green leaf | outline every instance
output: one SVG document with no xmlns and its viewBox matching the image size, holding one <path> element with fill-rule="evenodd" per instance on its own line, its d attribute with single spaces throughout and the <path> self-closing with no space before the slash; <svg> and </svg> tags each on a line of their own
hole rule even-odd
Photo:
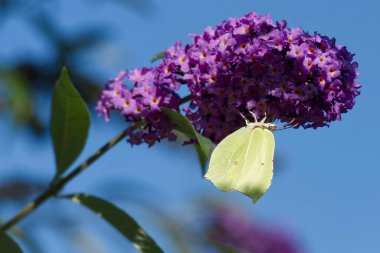
<svg viewBox="0 0 380 253">
<path fill-rule="evenodd" d="M 146 232 L 132 217 L 122 210 L 114 205 L 106 201 L 96 197 L 84 194 L 78 193 L 80 194 L 74 194 L 62 196 L 62 197 L 70 199 L 77 203 L 87 207 L 110 224 L 129 240 L 137 250 L 143 253 L 163 253 L 163 252 L 153 239 L 149 236 Z"/>
<path fill-rule="evenodd" d="M 151 59 L 151 63 L 152 63 L 156 61 L 165 57 L 166 53 L 166 51 L 162 51 L 158 53 Z"/>
<path fill-rule="evenodd" d="M 190 139 L 197 141 L 195 145 L 196 150 L 201 164 L 202 172 L 204 175 L 206 168 L 207 162 L 209 158 L 213 144 L 211 140 L 199 134 L 185 116 L 174 110 L 166 108 L 161 108 L 164 113 L 170 120 L 174 125 L 176 130 L 180 131 L 184 134 Z"/>
<path fill-rule="evenodd" d="M 16 124 L 25 124 L 33 130 L 35 134 L 40 134 L 44 131 L 44 127 L 36 112 L 33 102 L 34 98 L 33 97 L 34 95 L 32 91 L 29 86 L 30 86 L 29 80 L 23 71 L 15 69 L 0 69 L 0 86 L 4 85 L 7 93 L 5 97 L 0 97 L 0 112 L 5 109 L 10 110 Z"/>
<path fill-rule="evenodd" d="M 0 230 L 0 252 L 3 253 L 22 253 L 22 251 L 21 249 L 15 241 L 8 235 L 4 232 L 5 231 Z"/>
<path fill-rule="evenodd" d="M 55 179 L 59 178 L 75 160 L 81 152 L 85 145 L 90 125 L 90 115 L 86 104 L 72 83 L 67 72 L 66 68 L 63 68 L 60 76 L 55 86 L 52 102 L 51 117 L 50 125 L 54 148 L 57 171 L 55 177 Z"/>
<path fill-rule="evenodd" d="M 8 90 L 9 100 L 9 105 L 14 118 L 17 123 L 23 123 L 28 121 L 32 117 L 33 111 L 32 96 L 32 92 L 28 88 L 28 81 L 24 75 L 21 71 L 14 70 L 2 70 L 0 74 L 0 79 L 4 80 L 4 82 Z"/>
</svg>

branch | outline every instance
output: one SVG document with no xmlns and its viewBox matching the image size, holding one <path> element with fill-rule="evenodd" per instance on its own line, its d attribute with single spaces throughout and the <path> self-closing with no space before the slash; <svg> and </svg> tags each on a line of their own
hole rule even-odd
<svg viewBox="0 0 380 253">
<path fill-rule="evenodd" d="M 181 97 L 180 104 L 183 104 L 192 100 L 193 99 L 192 95 L 188 95 L 186 96 L 182 98 Z"/>
<path fill-rule="evenodd" d="M 44 192 L 38 196 L 35 200 L 28 204 L 18 213 L 11 219 L 0 226 L 0 229 L 4 231 L 8 230 L 36 209 L 47 200 L 53 196 L 57 194 L 63 189 L 66 184 L 78 175 L 88 167 L 100 157 L 126 137 L 129 131 L 132 131 L 142 127 L 147 123 L 144 122 L 139 122 L 130 127 L 126 129 L 121 133 L 116 136 L 104 145 L 96 152 L 93 154 L 85 161 L 79 165 L 71 172 L 66 176 L 62 178 L 52 185 Z"/>
<path fill-rule="evenodd" d="M 147 123 L 145 122 L 139 122 L 128 128 L 101 147 L 99 150 L 92 155 L 85 161 L 79 165 L 71 172 L 66 176 L 57 181 L 55 184 L 50 185 L 50 187 L 36 198 L 36 199 L 28 204 L 18 213 L 9 220 L 0 226 L 0 230 L 6 231 L 12 227 L 36 209 L 47 200 L 53 196 L 57 195 L 64 187 L 65 185 L 78 175 L 109 150 L 126 137 L 129 131 L 132 131 L 142 127 Z M 182 104 L 191 101 L 192 97 L 193 96 L 189 95 L 184 97 L 180 100 L 180 104 Z"/>
<path fill-rule="evenodd" d="M 56 195 L 63 189 L 65 185 L 78 175 L 109 150 L 126 137 L 129 131 L 132 131 L 142 127 L 147 123 L 144 122 L 139 122 L 128 128 L 101 147 L 99 150 L 92 155 L 85 161 L 79 165 L 71 172 L 66 176 L 57 181 L 55 184 L 50 185 L 50 187 L 36 198 L 36 199 L 28 204 L 18 213 L 9 220 L 0 226 L 0 230 L 6 231 L 12 227 L 27 216 L 36 209 L 47 200 L 52 197 Z M 188 102 L 192 99 L 192 95 L 188 95 L 180 100 L 180 104 Z"/>
</svg>

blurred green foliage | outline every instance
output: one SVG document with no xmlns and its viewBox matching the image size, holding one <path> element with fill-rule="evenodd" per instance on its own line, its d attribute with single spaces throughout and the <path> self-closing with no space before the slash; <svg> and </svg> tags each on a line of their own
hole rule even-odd
<svg viewBox="0 0 380 253">
<path fill-rule="evenodd" d="M 50 94 L 62 66 L 66 66 L 70 71 L 70 75 L 77 88 L 87 103 L 93 107 L 99 95 L 103 80 L 94 80 L 94 76 L 85 72 L 80 60 L 90 53 L 89 49 L 108 39 L 105 27 L 94 26 L 68 33 L 61 30 L 61 25 L 43 5 L 54 3 L 58 4 L 60 0 L 0 0 L 0 33 L 2 28 L 2 24 L 8 18 L 27 18 L 28 29 L 37 34 L 43 40 L 49 44 L 49 57 L 37 56 L 26 58 L 12 59 L 12 63 L 8 62 L 0 62 L 0 117 L 8 111 L 15 124 L 25 126 L 36 136 L 41 136 L 47 131 L 47 122 L 37 108 L 37 97 L 46 94 Z M 152 0 L 112 0 L 126 8 L 131 9 L 144 16 L 151 11 Z M 103 0 L 92 1 L 87 0 L 82 0 L 85 5 L 95 5 L 107 1 Z M 49 100 L 43 102 L 48 104 Z"/>
</svg>

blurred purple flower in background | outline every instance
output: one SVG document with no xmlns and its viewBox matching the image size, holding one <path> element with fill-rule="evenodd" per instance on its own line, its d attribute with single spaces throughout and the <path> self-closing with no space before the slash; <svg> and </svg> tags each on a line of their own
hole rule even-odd
<svg viewBox="0 0 380 253">
<path fill-rule="evenodd" d="M 179 98 L 175 92 L 182 84 L 186 84 L 192 97 L 189 105 L 182 108 L 188 118 L 200 133 L 217 143 L 229 134 L 245 124 L 238 112 L 250 116 L 249 111 L 253 112 L 261 119 L 266 113 L 270 121 L 279 121 L 294 127 L 315 128 L 329 125 L 330 121 L 341 120 L 341 114 L 351 109 L 355 103 L 354 98 L 360 94 L 359 90 L 361 86 L 355 81 L 358 77 L 357 63 L 353 61 L 353 55 L 345 47 L 336 45 L 334 40 L 316 33 L 311 35 L 300 28 L 288 29 L 285 21 L 274 23 L 269 16 L 261 16 L 253 12 L 239 19 L 232 18 L 223 22 L 215 28 L 207 27 L 201 35 L 193 35 L 193 42 L 183 47 L 180 42 L 167 49 L 165 56 L 158 67 L 133 71 L 127 76 L 130 81 L 135 83 L 135 87 L 128 91 L 121 83 L 124 77 L 119 77 L 107 84 L 98 107 L 98 112 L 108 119 L 110 110 L 120 110 L 127 120 L 136 121 L 146 116 L 150 125 L 148 131 L 139 136 L 144 139 L 149 133 L 154 140 L 148 142 L 150 145 L 161 138 L 169 137 L 170 125 L 165 121 L 161 123 L 160 105 L 178 110 Z M 140 143 L 131 141 L 134 145 Z M 157 118 L 157 122 L 151 118 Z"/>
<path fill-rule="evenodd" d="M 277 227 L 273 227 L 263 226 L 254 222 L 237 210 L 223 205 L 213 209 L 207 230 L 209 241 L 218 243 L 238 249 L 242 252 L 253 253 L 300 253 L 301 251 L 299 246 L 293 236 L 289 234 L 289 230 L 281 229 Z"/>
</svg>

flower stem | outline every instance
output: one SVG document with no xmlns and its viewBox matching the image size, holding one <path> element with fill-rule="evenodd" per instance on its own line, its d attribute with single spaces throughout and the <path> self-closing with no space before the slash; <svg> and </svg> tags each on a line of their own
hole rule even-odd
<svg viewBox="0 0 380 253">
<path fill-rule="evenodd" d="M 129 131 L 132 131 L 142 127 L 147 123 L 143 122 L 139 122 L 124 130 L 119 134 L 105 144 L 93 154 L 89 158 L 79 165 L 71 172 L 57 181 L 57 182 L 49 186 L 49 188 L 42 193 L 31 202 L 28 204 L 19 212 L 9 220 L 0 226 L 0 230 L 6 231 L 12 227 L 27 216 L 34 211 L 47 200 L 56 195 L 63 189 L 65 185 L 78 175 L 88 167 L 100 157 L 126 137 Z"/>
<path fill-rule="evenodd" d="M 188 95 L 184 97 L 180 100 L 180 104 L 183 104 L 187 102 L 191 101 L 192 97 L 193 99 L 192 95 Z"/>
</svg>

